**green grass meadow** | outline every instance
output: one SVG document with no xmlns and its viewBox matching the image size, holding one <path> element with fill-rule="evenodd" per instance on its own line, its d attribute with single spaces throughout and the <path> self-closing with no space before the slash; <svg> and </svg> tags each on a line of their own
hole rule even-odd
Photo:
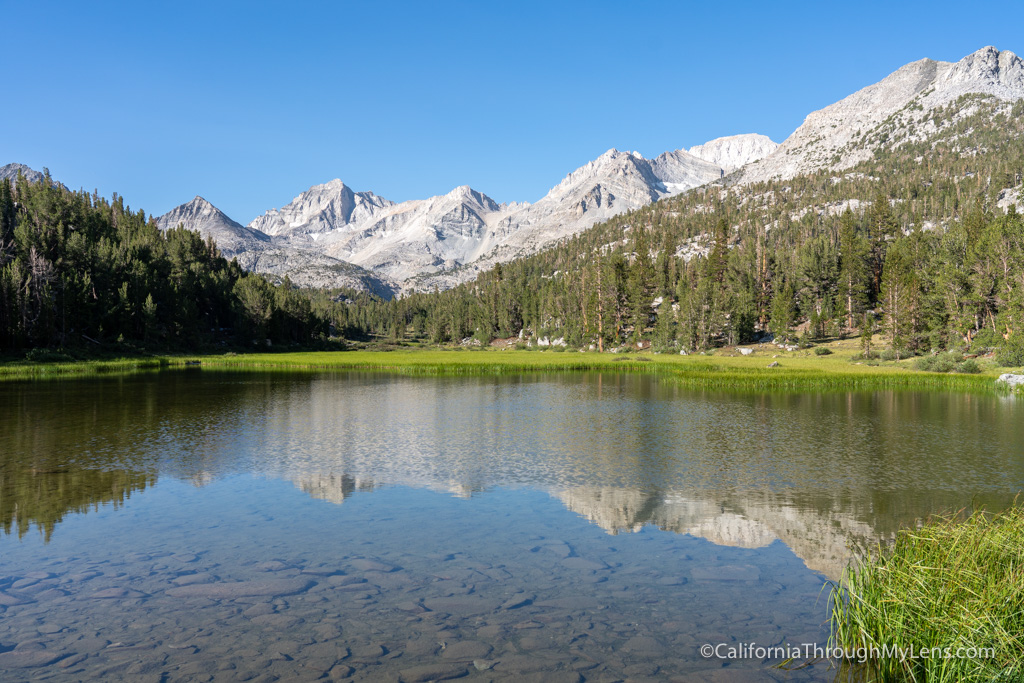
<svg viewBox="0 0 1024 683">
<path fill-rule="evenodd" d="M 1000 391 L 994 380 L 1000 372 L 988 366 L 978 375 L 927 372 L 915 369 L 912 361 L 867 364 L 852 361 L 856 350 L 851 346 L 837 346 L 830 355 L 816 355 L 812 349 L 784 353 L 770 348 L 745 356 L 729 350 L 718 350 L 712 355 L 659 354 L 650 352 L 610 353 L 579 352 L 575 350 L 451 349 L 398 348 L 391 350 L 311 351 L 259 353 L 185 355 L 64 362 L 13 361 L 0 364 L 0 379 L 35 379 L 125 373 L 194 366 L 211 369 L 290 370 L 359 370 L 393 372 L 411 375 L 477 375 L 534 372 L 604 371 L 609 372 L 654 373 L 672 377 L 683 385 L 696 388 L 809 391 L 824 390 L 866 390 L 895 388 L 981 392 Z"/>
</svg>

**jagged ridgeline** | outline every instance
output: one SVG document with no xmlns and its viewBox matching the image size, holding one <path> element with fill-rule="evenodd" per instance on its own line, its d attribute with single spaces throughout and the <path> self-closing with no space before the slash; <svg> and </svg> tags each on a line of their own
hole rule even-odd
<svg viewBox="0 0 1024 683">
<path fill-rule="evenodd" d="M 1018 214 L 1024 159 L 1024 67 L 1016 55 L 987 48 L 955 64 L 925 60 L 906 66 L 885 80 L 807 118 L 806 123 L 773 153 L 719 181 L 617 216 L 536 255 L 504 264 L 450 291 L 373 306 L 366 318 L 377 322 L 376 332 L 405 328 L 394 320 L 410 323 L 436 341 L 456 341 L 473 336 L 483 342 L 520 333 L 564 341 L 570 348 L 647 341 L 665 349 L 699 350 L 725 344 L 749 342 L 771 332 L 775 337 L 819 339 L 842 334 L 882 332 L 898 354 L 941 349 L 1000 349 L 1003 365 L 1024 364 L 1024 223 Z"/>
<path fill-rule="evenodd" d="M 43 175 L 32 179 L 24 168 L 4 167 L 17 181 L 0 186 L 0 345 L 17 348 L 117 341 L 186 345 L 203 341 L 270 340 L 304 343 L 333 334 L 425 338 L 438 343 L 515 337 L 560 340 L 559 346 L 605 348 L 639 341 L 666 350 L 697 350 L 773 336 L 814 339 L 882 331 L 897 354 L 939 349 L 1000 349 L 1003 365 L 1024 365 L 1024 240 L 1019 207 L 1024 160 L 1024 64 L 1015 54 L 986 47 L 955 63 L 920 60 L 816 113 L 779 146 L 762 136 L 737 136 L 651 159 L 612 150 L 572 173 L 535 205 L 499 205 L 466 186 L 439 197 L 395 204 L 370 193 L 356 193 L 338 181 L 319 186 L 242 227 L 199 197 L 156 220 L 127 210 L 122 202 L 69 191 Z M 381 294 L 292 288 L 289 272 L 307 284 L 343 282 Z M 211 237 L 244 262 L 225 261 Z M 266 272 L 273 281 L 246 273 L 246 269 Z M 180 222 L 206 234 L 178 229 Z"/>
<path fill-rule="evenodd" d="M 260 276 L 245 272 L 236 261 L 225 260 L 214 242 L 186 229 L 161 230 L 143 211 L 133 212 L 117 194 L 110 200 L 84 192 L 73 192 L 44 175 L 13 164 L 0 173 L 0 349 L 55 348 L 123 349 L 134 344 L 154 348 L 189 348 L 216 343 L 286 342 L 307 344 L 327 335 L 332 328 L 347 329 L 346 308 L 331 304 L 331 292 L 297 291 L 287 279 L 276 284 Z"/>
</svg>

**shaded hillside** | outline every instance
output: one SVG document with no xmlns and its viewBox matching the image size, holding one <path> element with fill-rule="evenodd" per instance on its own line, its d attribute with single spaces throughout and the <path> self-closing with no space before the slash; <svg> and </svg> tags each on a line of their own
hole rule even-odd
<svg viewBox="0 0 1024 683">
<path fill-rule="evenodd" d="M 305 343 L 325 337 L 334 319 L 322 294 L 316 302 L 286 282 L 276 286 L 260 276 L 245 273 L 236 262 L 224 259 L 215 243 L 190 230 L 174 228 L 163 231 L 142 211 L 133 212 L 117 194 L 110 200 L 83 192 L 71 192 L 46 175 L 34 182 L 21 174 L 0 180 L 0 349 L 88 347 L 92 350 L 148 347 L 189 349 L 214 343 L 245 343 L 251 340 Z"/>
</svg>

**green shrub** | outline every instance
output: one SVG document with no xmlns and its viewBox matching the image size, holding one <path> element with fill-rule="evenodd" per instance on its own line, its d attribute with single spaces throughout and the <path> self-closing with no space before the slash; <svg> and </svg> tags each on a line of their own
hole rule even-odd
<svg viewBox="0 0 1024 683">
<path fill-rule="evenodd" d="M 69 362 L 75 359 L 61 351 L 43 348 L 34 348 L 26 352 L 25 359 L 33 362 L 50 363 Z"/>
<path fill-rule="evenodd" d="M 927 356 L 916 359 L 914 365 L 917 370 L 929 372 L 934 370 L 936 360 L 936 356 Z"/>
<path fill-rule="evenodd" d="M 819 346 L 814 348 L 814 354 L 818 356 L 832 355 L 830 354 L 834 353 L 829 349 L 827 347 L 823 347 Z"/>
<path fill-rule="evenodd" d="M 1011 335 L 1009 339 L 1005 341 L 996 354 L 996 361 L 998 365 L 1005 367 L 1015 367 L 1024 365 L 1024 334 L 1016 333 Z"/>
<path fill-rule="evenodd" d="M 884 350 L 879 354 L 879 358 L 884 361 L 893 361 L 897 360 L 897 354 L 896 350 L 890 348 Z"/>
<path fill-rule="evenodd" d="M 981 366 L 973 359 L 967 359 L 955 365 L 954 371 L 963 374 L 977 374 L 981 372 Z"/>
<path fill-rule="evenodd" d="M 921 357 L 915 360 L 915 367 L 920 371 L 945 373 L 953 371 L 969 374 L 974 374 L 981 371 L 977 363 L 972 361 L 961 370 L 961 366 L 965 363 L 963 356 L 957 352 L 946 352 L 937 355 Z"/>
</svg>

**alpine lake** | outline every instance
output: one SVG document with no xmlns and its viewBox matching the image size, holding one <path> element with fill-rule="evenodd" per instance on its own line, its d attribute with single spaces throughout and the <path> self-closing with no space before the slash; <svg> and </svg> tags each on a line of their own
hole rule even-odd
<svg viewBox="0 0 1024 683">
<path fill-rule="evenodd" d="M 926 392 L 729 393 L 686 390 L 665 376 L 590 372 L 458 377 L 414 377 L 380 373 L 211 371 L 197 368 L 108 378 L 4 383 L 0 392 L 0 681 L 434 681 L 833 681 L 837 670 L 828 658 L 729 656 L 730 648 L 828 645 L 828 588 L 855 554 L 940 511 L 1007 507 L 1024 485 L 1024 403 L 1011 396 Z"/>
</svg>

